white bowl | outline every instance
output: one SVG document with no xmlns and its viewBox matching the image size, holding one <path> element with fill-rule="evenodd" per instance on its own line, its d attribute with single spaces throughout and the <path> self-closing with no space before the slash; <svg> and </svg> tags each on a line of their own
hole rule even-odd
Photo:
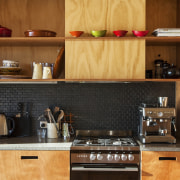
<svg viewBox="0 0 180 180">
<path fill-rule="evenodd" d="M 7 60 L 3 60 L 2 62 L 4 67 L 19 67 L 19 62 L 17 61 Z"/>
</svg>

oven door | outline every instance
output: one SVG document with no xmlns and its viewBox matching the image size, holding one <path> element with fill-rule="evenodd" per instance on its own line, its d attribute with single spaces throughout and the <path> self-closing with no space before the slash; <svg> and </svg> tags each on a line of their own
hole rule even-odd
<svg viewBox="0 0 180 180">
<path fill-rule="evenodd" d="M 71 180 L 115 180 L 119 179 L 126 180 L 139 180 L 139 169 L 138 165 L 132 164 L 133 165 L 127 164 L 129 165 L 117 164 L 72 164 L 71 167 Z"/>
</svg>

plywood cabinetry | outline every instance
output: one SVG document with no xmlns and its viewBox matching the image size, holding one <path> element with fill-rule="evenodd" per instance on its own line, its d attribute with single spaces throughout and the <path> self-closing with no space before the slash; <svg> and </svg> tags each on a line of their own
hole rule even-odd
<svg viewBox="0 0 180 180">
<path fill-rule="evenodd" d="M 97 41 L 90 40 L 84 41 L 73 41 L 68 40 L 66 43 L 66 68 L 65 70 L 67 79 L 143 79 L 145 78 L 144 74 L 145 70 L 145 40 L 127 40 L 115 41 L 111 40 Z"/>
<path fill-rule="evenodd" d="M 142 151 L 142 155 L 141 172 L 141 179 L 144 180 L 176 180 L 180 179 L 180 175 L 179 171 L 180 167 L 180 152 L 162 152 L 146 151 Z"/>
<path fill-rule="evenodd" d="M 69 151 L 0 151 L 0 179 L 5 180 L 41 180 L 39 179 L 48 180 L 57 179 L 70 180 L 70 158 Z"/>
<path fill-rule="evenodd" d="M 145 79 L 145 41 L 140 39 L 132 40 L 134 39 L 116 40 L 100 39 L 95 39 L 90 35 L 91 30 L 100 30 L 107 29 L 107 36 L 113 36 L 113 30 L 124 29 L 130 31 L 127 33 L 132 34 L 132 30 L 136 29 L 141 30 L 145 29 L 145 0 L 119 0 L 121 1 L 113 0 L 99 0 L 101 1 L 93 0 L 89 1 L 85 0 L 66 0 L 65 19 L 65 35 L 69 38 L 69 31 L 74 30 L 84 30 L 84 37 L 91 36 L 91 39 L 77 40 L 76 39 L 66 40 L 66 64 L 65 75 L 66 79 Z"/>
</svg>

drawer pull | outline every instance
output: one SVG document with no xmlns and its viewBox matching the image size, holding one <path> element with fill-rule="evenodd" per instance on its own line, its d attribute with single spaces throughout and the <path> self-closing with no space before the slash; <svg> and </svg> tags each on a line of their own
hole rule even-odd
<svg viewBox="0 0 180 180">
<path fill-rule="evenodd" d="M 38 159 L 38 156 L 21 156 L 22 161 L 24 159 Z"/>
<path fill-rule="evenodd" d="M 159 157 L 159 160 L 176 160 L 176 157 Z"/>
</svg>

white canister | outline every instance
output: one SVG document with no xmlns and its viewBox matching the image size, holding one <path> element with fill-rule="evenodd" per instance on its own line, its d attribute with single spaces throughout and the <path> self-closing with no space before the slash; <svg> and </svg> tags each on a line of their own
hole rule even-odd
<svg viewBox="0 0 180 180">
<path fill-rule="evenodd" d="M 47 66 L 49 67 L 43 67 L 43 74 L 42 79 L 52 79 L 52 74 L 51 67 Z"/>
<path fill-rule="evenodd" d="M 47 123 L 47 138 L 58 138 L 57 130 L 54 123 Z M 56 124 L 59 130 L 59 123 L 56 123 Z"/>
</svg>

